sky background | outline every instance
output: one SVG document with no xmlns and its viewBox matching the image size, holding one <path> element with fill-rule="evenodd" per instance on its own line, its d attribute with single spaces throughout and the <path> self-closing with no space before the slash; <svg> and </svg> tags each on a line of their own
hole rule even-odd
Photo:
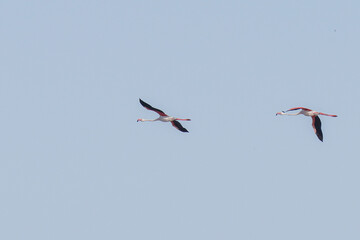
<svg viewBox="0 0 360 240">
<path fill-rule="evenodd" d="M 0 227 L 0 238 L 10 240 L 118 239 L 131 240 L 213 240 L 218 239 L 277 240 L 360 239 L 359 145 L 360 59 L 360 2 L 355 0 L 255 1 L 168 1 L 62 0 L 46 1 L 2 0 L 0 4 Z M 310 117 L 275 116 L 276 112 L 300 106 L 331 114 L 337 114 L 339 118 L 321 117 L 325 142 L 319 141 L 313 131 Z M 173 116 L 193 119 L 182 124 L 189 130 L 188 134 L 178 131 L 168 123 L 135 122 L 137 118 L 156 118 L 157 114 L 147 110 L 139 104 L 139 98 Z"/>
</svg>

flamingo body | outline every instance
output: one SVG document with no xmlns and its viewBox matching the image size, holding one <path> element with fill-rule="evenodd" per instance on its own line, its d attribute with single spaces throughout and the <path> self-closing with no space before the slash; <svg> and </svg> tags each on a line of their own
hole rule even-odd
<svg viewBox="0 0 360 240">
<path fill-rule="evenodd" d="M 160 115 L 158 118 L 154 119 L 145 119 L 139 118 L 137 121 L 137 122 L 142 121 L 140 122 L 150 121 L 154 121 L 171 122 L 173 126 L 182 132 L 188 132 L 188 130 L 181 125 L 178 121 L 191 121 L 191 119 L 182 119 L 169 116 L 163 112 L 163 111 L 153 107 L 147 103 L 140 99 L 139 100 L 141 105 L 147 109 L 153 111 L 154 111 Z"/>
<path fill-rule="evenodd" d="M 286 110 L 288 111 L 284 111 L 276 113 L 276 115 L 293 115 L 293 116 L 302 114 L 303 115 L 308 116 L 312 118 L 312 125 L 315 133 L 320 141 L 323 141 L 323 135 L 321 127 L 321 121 L 319 117 L 319 115 L 321 115 L 333 117 L 337 117 L 337 115 L 335 115 L 327 114 L 311 110 L 311 109 L 300 107 L 295 107 L 297 108 L 293 108 Z M 297 113 L 293 114 L 285 113 L 290 111 L 294 111 L 296 110 L 301 110 Z"/>
</svg>

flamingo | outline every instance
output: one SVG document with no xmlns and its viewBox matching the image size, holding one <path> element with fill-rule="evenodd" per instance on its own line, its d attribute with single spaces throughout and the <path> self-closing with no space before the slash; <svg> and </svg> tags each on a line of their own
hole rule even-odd
<svg viewBox="0 0 360 240">
<path fill-rule="evenodd" d="M 312 118 L 312 125 L 315 132 L 320 141 L 323 141 L 323 134 L 321 128 L 321 122 L 319 116 L 320 115 L 328 116 L 333 117 L 337 117 L 337 115 L 325 114 L 326 113 L 317 112 L 307 108 L 301 107 L 295 107 L 297 108 L 293 108 L 286 110 L 288 111 L 284 111 L 276 113 L 276 115 L 297 115 L 302 114 L 306 116 L 308 116 Z M 285 113 L 289 111 L 293 111 L 295 110 L 301 110 L 300 112 L 293 114 L 287 113 Z"/>
<path fill-rule="evenodd" d="M 178 121 L 191 121 L 191 119 L 182 119 L 169 116 L 162 111 L 153 107 L 147 103 L 140 99 L 139 100 L 141 105 L 147 109 L 153 111 L 154 111 L 160 115 L 158 118 L 154 119 L 140 119 L 142 118 L 137 119 L 137 122 L 142 121 L 140 122 L 150 121 L 154 121 L 171 122 L 172 125 L 180 131 L 183 132 L 188 132 L 188 130 L 183 127 Z"/>
</svg>

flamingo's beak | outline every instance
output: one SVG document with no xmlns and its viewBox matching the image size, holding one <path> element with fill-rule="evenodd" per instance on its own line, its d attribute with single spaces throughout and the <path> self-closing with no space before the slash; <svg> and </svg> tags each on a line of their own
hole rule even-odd
<svg viewBox="0 0 360 240">
<path fill-rule="evenodd" d="M 284 111 L 280 112 L 278 112 L 277 111 L 276 116 L 279 115 L 283 115 L 284 113 Z"/>
<path fill-rule="evenodd" d="M 137 122 L 141 121 L 141 119 L 137 119 Z"/>
</svg>

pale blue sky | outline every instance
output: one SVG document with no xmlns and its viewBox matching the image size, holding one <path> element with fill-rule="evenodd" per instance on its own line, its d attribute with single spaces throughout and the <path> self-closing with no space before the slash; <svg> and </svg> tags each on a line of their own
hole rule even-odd
<svg viewBox="0 0 360 240">
<path fill-rule="evenodd" d="M 173 240 L 223 239 L 276 240 L 360 239 L 360 210 L 358 141 L 360 114 L 359 109 L 360 1 L 350 1 L 144 1 L 0 1 L 0 120 L 1 126 L 0 145 L 0 238 L 10 240 L 76 239 Z M 324 142 L 319 141 L 313 131 L 310 118 L 275 116 L 275 112 L 299 106 L 338 115 L 338 118 L 322 117 Z M 143 108 L 138 101 L 138 97 L 173 116 L 193 119 L 183 124 L 190 134 L 180 133 L 168 123 L 136 123 L 137 118 L 156 118 L 156 114 Z"/>
</svg>

